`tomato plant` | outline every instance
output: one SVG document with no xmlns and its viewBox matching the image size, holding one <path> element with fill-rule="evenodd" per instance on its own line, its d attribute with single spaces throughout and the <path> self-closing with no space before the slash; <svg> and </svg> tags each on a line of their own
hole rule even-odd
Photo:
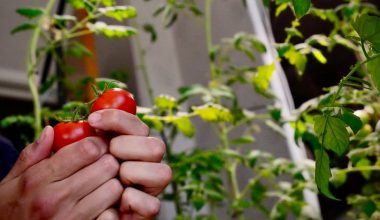
<svg viewBox="0 0 380 220">
<path fill-rule="evenodd" d="M 83 139 L 90 136 L 94 136 L 95 134 L 93 129 L 89 124 L 87 121 L 79 121 L 77 122 L 61 122 L 54 126 L 54 136 L 53 151 L 56 152 L 62 148 L 68 145 Z"/>
<path fill-rule="evenodd" d="M 132 94 L 127 91 L 123 89 L 117 88 L 113 88 L 107 90 L 100 95 L 94 102 L 92 106 L 90 111 L 91 113 L 97 111 L 104 109 L 117 109 L 125 111 L 131 114 L 136 114 L 136 103 Z"/>
</svg>

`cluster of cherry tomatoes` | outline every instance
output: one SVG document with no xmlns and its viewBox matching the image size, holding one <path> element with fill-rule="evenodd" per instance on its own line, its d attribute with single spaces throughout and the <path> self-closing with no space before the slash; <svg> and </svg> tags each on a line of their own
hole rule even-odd
<svg viewBox="0 0 380 220">
<path fill-rule="evenodd" d="M 61 122 L 54 126 L 54 138 L 53 149 L 55 153 L 62 148 L 70 144 L 90 136 L 95 136 L 96 134 L 95 130 L 94 130 L 85 119 L 80 121 Z M 132 94 L 127 91 L 123 89 L 117 88 L 113 88 L 105 91 L 96 98 L 91 107 L 90 113 L 105 109 L 117 109 L 125 111 L 131 114 L 136 114 L 136 103 Z"/>
</svg>

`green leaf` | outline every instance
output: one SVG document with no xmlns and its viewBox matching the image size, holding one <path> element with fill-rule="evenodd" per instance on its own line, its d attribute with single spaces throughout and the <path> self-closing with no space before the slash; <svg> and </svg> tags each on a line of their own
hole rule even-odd
<svg viewBox="0 0 380 220">
<path fill-rule="evenodd" d="M 155 102 L 155 106 L 160 109 L 168 110 L 172 110 L 177 108 L 178 106 L 177 102 L 175 98 L 168 95 L 160 95 L 156 97 Z"/>
<path fill-rule="evenodd" d="M 373 83 L 379 92 L 380 90 L 380 57 L 376 57 L 376 58 L 369 61 L 367 63 L 368 72 L 369 72 L 371 79 Z"/>
<path fill-rule="evenodd" d="M 314 129 L 322 146 L 327 149 L 331 150 L 341 156 L 345 153 L 348 147 L 349 141 L 349 134 L 346 128 L 345 124 L 341 119 L 329 116 L 330 115 L 321 115 L 315 117 L 314 120 L 315 122 Z"/>
<path fill-rule="evenodd" d="M 67 0 L 70 5 L 75 9 L 81 9 L 85 8 L 85 4 L 83 0 Z"/>
<path fill-rule="evenodd" d="M 275 204 L 274 209 L 273 207 L 271 211 L 268 219 L 279 220 L 286 220 L 287 210 L 288 209 L 285 203 L 286 202 L 281 200 Z"/>
<path fill-rule="evenodd" d="M 194 206 L 196 210 L 200 210 L 205 204 L 206 202 L 202 195 L 197 193 L 198 194 L 193 195 L 191 199 Z"/>
<path fill-rule="evenodd" d="M 116 0 L 101 0 L 101 3 L 105 6 L 110 6 L 114 5 L 115 1 Z M 100 0 L 95 0 L 98 1 Z"/>
<path fill-rule="evenodd" d="M 359 160 L 355 165 L 355 167 L 367 167 L 371 165 L 371 161 L 370 160 L 366 158 L 363 158 Z M 360 171 L 360 172 L 365 179 L 368 180 L 370 179 L 371 175 L 371 171 Z"/>
<path fill-rule="evenodd" d="M 99 8 L 99 12 L 108 17 L 114 18 L 115 19 L 121 22 L 122 21 L 125 19 L 128 19 L 133 18 L 137 16 L 137 11 L 134 7 L 128 6 L 115 6 L 111 7 Z"/>
<path fill-rule="evenodd" d="M 317 59 L 320 63 L 325 64 L 327 63 L 327 59 L 326 58 L 322 53 L 320 50 L 313 48 L 312 51 L 313 56 Z"/>
<path fill-rule="evenodd" d="M 273 73 L 275 69 L 275 63 L 273 63 L 269 65 L 259 66 L 257 69 L 258 73 L 254 75 L 252 80 L 253 82 L 254 87 L 257 92 L 265 96 L 267 96 L 267 91 L 269 87 L 271 78 Z"/>
<path fill-rule="evenodd" d="M 289 44 L 281 43 L 283 44 L 277 44 L 276 47 L 277 52 L 279 57 L 281 57 L 285 56 L 286 51 L 287 53 L 291 48 L 292 50 L 292 46 Z"/>
<path fill-rule="evenodd" d="M 31 30 L 37 27 L 35 26 L 37 25 L 30 23 L 23 23 L 19 25 L 12 29 L 11 34 L 14 34 L 22 31 Z"/>
<path fill-rule="evenodd" d="M 329 180 L 332 175 L 331 174 L 330 166 L 330 162 L 328 154 L 322 149 L 317 149 L 319 150 L 315 150 L 316 162 L 316 164 L 315 177 L 318 188 L 322 194 L 331 199 L 337 200 L 334 195 L 330 192 L 329 185 Z"/>
<path fill-rule="evenodd" d="M 304 16 L 309 10 L 311 6 L 311 0 L 292 0 L 293 5 L 295 14 L 298 17 L 296 18 L 300 18 Z"/>
<path fill-rule="evenodd" d="M 251 42 L 254 48 L 260 53 L 266 53 L 267 51 L 266 47 L 260 40 L 253 36 L 251 38 Z"/>
<path fill-rule="evenodd" d="M 287 32 L 288 37 L 298 37 L 302 39 L 304 38 L 303 34 L 296 28 L 292 27 L 293 28 L 285 28 L 286 34 Z"/>
<path fill-rule="evenodd" d="M 210 94 L 216 97 L 223 98 L 221 97 L 232 99 L 236 98 L 235 97 L 233 91 L 230 87 L 223 85 L 220 86 L 211 88 L 210 90 Z"/>
<path fill-rule="evenodd" d="M 177 126 L 177 127 L 185 136 L 190 138 L 194 136 L 195 132 L 195 129 L 190 120 L 188 117 L 181 117 L 174 119 L 173 123 Z"/>
<path fill-rule="evenodd" d="M 107 25 L 106 23 L 98 21 L 99 22 L 93 23 L 88 23 L 87 25 L 89 29 L 97 34 L 102 34 L 109 38 L 123 38 L 131 36 L 137 34 L 137 30 L 131 27 L 126 26 L 114 25 Z"/>
<path fill-rule="evenodd" d="M 280 122 L 280 121 L 282 118 L 282 110 L 280 108 L 274 107 L 270 109 L 270 114 L 272 119 L 276 122 Z"/>
<path fill-rule="evenodd" d="M 365 42 L 368 41 L 376 51 L 380 52 L 380 18 L 376 16 L 372 16 L 367 14 L 363 14 L 356 19 L 352 25 L 355 30 L 358 34 L 360 36 L 361 40 Z"/>
<path fill-rule="evenodd" d="M 283 3 L 281 4 L 276 8 L 275 15 L 277 17 L 284 11 L 287 9 L 288 5 L 287 3 Z"/>
<path fill-rule="evenodd" d="M 22 16 L 29 18 L 29 19 L 37 17 L 42 15 L 43 13 L 44 15 L 44 10 L 39 8 L 20 8 L 16 10 L 17 13 Z"/>
<path fill-rule="evenodd" d="M 337 188 L 341 186 L 346 182 L 347 178 L 347 176 L 346 172 L 340 170 L 334 169 L 336 170 L 333 170 L 332 174 L 332 178 L 330 180 L 331 184 L 335 187 Z"/>
<path fill-rule="evenodd" d="M 256 164 L 256 162 L 260 159 L 270 159 L 273 157 L 268 153 L 257 150 L 252 150 L 246 155 L 246 159 L 247 157 L 249 167 L 253 168 Z"/>
<path fill-rule="evenodd" d="M 271 0 L 261 0 L 263 1 L 263 5 L 267 8 L 269 7 L 270 1 Z"/>
<path fill-rule="evenodd" d="M 108 88 L 118 88 L 127 89 L 127 85 L 124 83 L 120 81 L 110 78 L 100 78 L 100 77 L 95 79 L 96 85 L 98 86 L 99 90 L 103 91 Z"/>
<path fill-rule="evenodd" d="M 205 121 L 210 122 L 231 122 L 233 118 L 233 117 L 229 109 L 223 107 L 223 106 L 215 104 L 205 104 L 207 105 L 199 106 L 195 106 L 193 107 L 193 111 L 198 115 Z"/>
<path fill-rule="evenodd" d="M 181 103 L 185 101 L 191 97 L 198 95 L 208 94 L 208 90 L 204 87 L 202 85 L 194 84 L 196 85 L 184 86 L 179 88 L 178 91 L 180 93 L 180 97 L 178 102 Z"/>
<path fill-rule="evenodd" d="M 319 142 L 317 137 L 312 133 L 307 131 L 302 134 L 302 141 L 307 142 L 311 147 L 313 151 L 316 150 L 321 149 L 321 146 Z"/>
<path fill-rule="evenodd" d="M 352 129 L 353 132 L 356 133 L 362 128 L 363 124 L 360 118 L 357 116 L 352 112 L 348 111 L 344 111 L 343 114 L 339 115 L 339 118 Z"/>
<path fill-rule="evenodd" d="M 52 88 L 52 87 L 57 80 L 57 76 L 56 75 L 52 75 L 54 76 L 49 77 L 45 82 L 40 85 L 39 90 L 39 94 L 43 94 L 51 88 Z"/>
<path fill-rule="evenodd" d="M 299 75 L 301 75 L 304 73 L 306 66 L 307 62 L 307 58 L 306 55 L 303 54 L 296 50 L 293 47 L 287 51 L 284 55 L 285 58 L 287 58 L 290 64 L 295 65 L 296 68 Z"/>
<path fill-rule="evenodd" d="M 153 25 L 151 24 L 144 24 L 143 29 L 146 32 L 150 34 L 150 38 L 151 42 L 155 42 L 157 39 L 157 33 Z"/>
<path fill-rule="evenodd" d="M 153 116 L 145 115 L 142 118 L 142 119 L 150 128 L 154 128 L 156 131 L 161 132 L 163 130 L 164 126 L 162 122 L 163 121 L 161 121 Z"/>
<path fill-rule="evenodd" d="M 265 198 L 266 188 L 260 181 L 256 181 L 250 186 L 251 194 L 251 198 L 253 202 L 257 204 L 264 200 Z"/>
<path fill-rule="evenodd" d="M 192 15 L 198 16 L 202 16 L 203 14 L 203 12 L 195 5 L 191 5 L 189 8 L 189 10 L 194 14 Z"/>
<path fill-rule="evenodd" d="M 13 116 L 8 116 L 2 119 L 1 118 L 0 125 L 2 128 L 6 128 L 15 125 L 30 125 L 32 128 L 34 125 L 34 117 L 25 115 L 11 115 Z"/>
<path fill-rule="evenodd" d="M 78 42 L 74 42 L 67 48 L 66 52 L 65 50 L 66 55 L 70 55 L 79 58 L 83 56 L 92 56 L 92 54 L 90 50 L 85 46 L 82 44 Z"/>
<path fill-rule="evenodd" d="M 253 136 L 249 136 L 247 135 L 245 136 L 244 136 L 231 140 L 231 144 L 237 145 L 244 144 L 249 144 L 255 142 L 255 138 Z"/>
</svg>

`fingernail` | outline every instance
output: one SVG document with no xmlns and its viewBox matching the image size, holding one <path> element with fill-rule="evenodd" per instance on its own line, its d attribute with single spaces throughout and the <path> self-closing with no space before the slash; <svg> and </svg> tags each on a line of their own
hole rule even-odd
<svg viewBox="0 0 380 220">
<path fill-rule="evenodd" d="M 88 120 L 90 124 L 97 124 L 101 119 L 101 114 L 97 113 L 93 113 L 89 116 Z"/>
<path fill-rule="evenodd" d="M 37 145 L 44 141 L 44 140 L 46 137 L 46 129 L 47 131 L 46 127 L 45 127 L 42 132 L 39 138 L 36 142 Z"/>
</svg>

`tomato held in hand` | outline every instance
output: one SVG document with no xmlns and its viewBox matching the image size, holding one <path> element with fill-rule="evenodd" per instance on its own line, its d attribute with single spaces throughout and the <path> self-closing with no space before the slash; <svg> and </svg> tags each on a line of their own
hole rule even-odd
<svg viewBox="0 0 380 220">
<path fill-rule="evenodd" d="M 73 143 L 90 136 L 94 136 L 95 134 L 94 130 L 93 129 L 89 124 L 87 121 L 80 121 L 76 122 L 61 122 L 55 126 L 54 127 L 54 134 L 53 151 L 56 152 L 67 145 Z"/>
<path fill-rule="evenodd" d="M 107 90 L 100 95 L 95 101 L 92 106 L 90 113 L 104 109 L 117 109 L 122 110 L 135 115 L 136 113 L 136 103 L 132 94 L 127 91 L 123 89 L 117 88 L 113 88 Z"/>
</svg>

